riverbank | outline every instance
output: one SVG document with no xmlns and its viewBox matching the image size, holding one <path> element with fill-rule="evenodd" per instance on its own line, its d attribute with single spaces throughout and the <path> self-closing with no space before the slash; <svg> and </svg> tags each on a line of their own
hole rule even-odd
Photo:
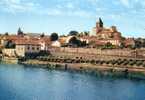
<svg viewBox="0 0 145 100">
<path fill-rule="evenodd" d="M 145 68 L 143 67 L 130 67 L 116 66 L 100 65 L 93 64 L 87 63 L 66 63 L 50 62 L 46 61 L 32 60 L 28 60 L 24 62 L 19 63 L 25 65 L 25 66 L 29 66 L 30 65 L 34 67 L 38 67 L 51 69 L 60 70 L 77 71 L 82 72 L 95 74 L 96 75 L 107 76 L 124 77 L 140 79 L 145 79 Z"/>
</svg>

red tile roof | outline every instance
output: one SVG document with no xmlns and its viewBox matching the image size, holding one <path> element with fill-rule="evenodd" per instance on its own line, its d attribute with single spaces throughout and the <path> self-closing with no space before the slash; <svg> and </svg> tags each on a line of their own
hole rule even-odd
<svg viewBox="0 0 145 100">
<path fill-rule="evenodd" d="M 24 37 L 15 35 L 11 35 L 9 36 L 5 36 L 4 39 L 6 40 L 10 40 L 16 44 L 19 45 L 40 45 L 41 42 L 45 42 L 45 44 L 50 45 L 51 43 L 50 38 L 48 37 L 39 38 L 33 37 Z"/>
</svg>

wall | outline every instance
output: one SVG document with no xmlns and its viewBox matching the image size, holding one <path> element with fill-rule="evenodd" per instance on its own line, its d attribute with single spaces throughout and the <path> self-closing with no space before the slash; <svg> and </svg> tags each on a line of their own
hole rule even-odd
<svg viewBox="0 0 145 100">
<path fill-rule="evenodd" d="M 50 51 L 52 55 L 57 56 L 62 56 L 75 58 L 76 57 L 82 57 L 86 59 L 102 59 L 100 58 L 105 59 L 103 58 L 107 59 L 122 58 L 130 58 L 134 59 L 133 58 L 135 59 L 137 57 L 137 53 L 136 52 L 138 51 L 125 49 L 120 49 L 104 50 L 93 48 L 74 48 L 62 47 L 60 48 L 49 48 Z"/>
<path fill-rule="evenodd" d="M 6 49 L 6 48 L 2 50 L 3 55 L 6 56 L 11 57 L 15 57 L 15 49 Z"/>
<path fill-rule="evenodd" d="M 16 45 L 16 52 L 17 56 L 19 56 L 24 57 L 25 55 L 25 45 Z"/>
<path fill-rule="evenodd" d="M 41 48 L 39 45 L 16 45 L 16 52 L 18 56 L 24 57 L 26 53 L 39 53 Z"/>
</svg>

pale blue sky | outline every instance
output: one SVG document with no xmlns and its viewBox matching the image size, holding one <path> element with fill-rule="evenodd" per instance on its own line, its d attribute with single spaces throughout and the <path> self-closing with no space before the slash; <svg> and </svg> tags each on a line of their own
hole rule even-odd
<svg viewBox="0 0 145 100">
<path fill-rule="evenodd" d="M 57 32 L 61 34 L 65 34 L 72 30 L 84 31 L 88 31 L 93 27 L 95 26 L 95 23 L 98 18 L 101 17 L 107 27 L 114 25 L 116 25 L 121 32 L 122 32 L 124 36 L 145 37 L 145 0 L 0 0 L 0 33 L 7 32 L 12 33 L 16 33 L 17 30 L 19 26 L 23 29 L 24 32 L 37 32 L 35 33 L 44 32 L 48 34 L 49 34 L 53 32 Z"/>
</svg>

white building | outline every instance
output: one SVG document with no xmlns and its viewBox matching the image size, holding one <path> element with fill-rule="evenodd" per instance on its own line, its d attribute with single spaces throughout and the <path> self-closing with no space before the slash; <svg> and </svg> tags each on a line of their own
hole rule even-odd
<svg viewBox="0 0 145 100">
<path fill-rule="evenodd" d="M 58 41 L 53 41 L 51 44 L 52 47 L 61 47 L 61 43 Z"/>
<path fill-rule="evenodd" d="M 89 35 L 92 36 L 96 36 L 96 27 L 93 27 L 92 30 L 91 30 Z"/>
<path fill-rule="evenodd" d="M 33 42 L 31 41 L 27 41 L 23 42 L 25 41 L 22 42 L 18 41 L 20 42 L 16 42 L 16 48 L 15 46 L 16 55 L 21 57 L 25 57 L 27 53 L 28 54 L 31 54 L 29 55 L 36 53 L 36 54 L 40 52 L 41 48 L 40 44 L 38 44 L 38 43 L 33 41 Z"/>
</svg>

